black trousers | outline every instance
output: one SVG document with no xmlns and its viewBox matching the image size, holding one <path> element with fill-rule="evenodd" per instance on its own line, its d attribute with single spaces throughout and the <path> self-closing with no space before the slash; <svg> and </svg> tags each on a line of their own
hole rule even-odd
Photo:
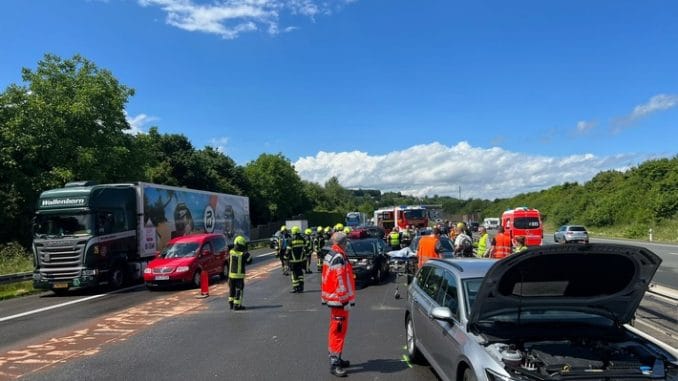
<svg viewBox="0 0 678 381">
<path fill-rule="evenodd" d="M 299 289 L 303 291 L 304 285 L 304 278 L 305 260 L 300 262 L 290 262 L 291 271 L 291 275 L 292 285 L 293 289 Z"/>
<path fill-rule="evenodd" d="M 233 303 L 233 305 L 237 306 L 241 306 L 243 298 L 244 290 L 244 279 L 240 279 L 228 278 L 229 292 L 229 303 Z"/>
</svg>

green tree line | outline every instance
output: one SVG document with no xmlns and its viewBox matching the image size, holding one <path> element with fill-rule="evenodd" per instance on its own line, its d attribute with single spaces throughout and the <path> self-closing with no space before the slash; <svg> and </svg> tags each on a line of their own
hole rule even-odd
<svg viewBox="0 0 678 381">
<path fill-rule="evenodd" d="M 78 55 L 65 59 L 47 53 L 33 69 L 22 68 L 20 84 L 10 84 L 0 95 L 0 242 L 18 242 L 28 248 L 31 238 L 31 221 L 38 196 L 44 190 L 61 187 L 67 182 L 77 180 L 93 180 L 101 183 L 141 181 L 249 196 L 252 224 L 261 224 L 311 212 L 337 212 L 359 211 L 370 214 L 381 206 L 409 204 L 440 204 L 445 215 L 478 214 L 482 217 L 499 216 L 504 209 L 524 205 L 541 209 L 546 221 L 555 226 L 569 221 L 595 226 L 631 225 L 630 229 L 644 230 L 646 225 L 676 218 L 678 213 L 678 158 L 653 160 L 625 172 L 610 171 L 601 173 L 585 184 L 567 183 L 545 190 L 492 201 L 477 199 L 461 200 L 444 196 L 418 198 L 395 192 L 345 189 L 334 176 L 322 185 L 302 180 L 289 159 L 282 154 L 264 153 L 245 165 L 238 165 L 231 158 L 212 147 L 197 149 L 183 134 L 162 134 L 156 126 L 145 133 L 133 135 L 125 116 L 125 107 L 135 90 L 118 81 L 111 72 Z"/>
</svg>

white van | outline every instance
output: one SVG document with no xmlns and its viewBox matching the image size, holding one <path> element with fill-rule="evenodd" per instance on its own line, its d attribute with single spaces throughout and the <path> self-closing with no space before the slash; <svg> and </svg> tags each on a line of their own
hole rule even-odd
<svg viewBox="0 0 678 381">
<path fill-rule="evenodd" d="M 498 229 L 498 228 L 500 224 L 500 219 L 498 218 L 485 218 L 483 222 L 483 226 L 488 230 L 490 230 L 494 229 L 494 230 Z"/>
</svg>

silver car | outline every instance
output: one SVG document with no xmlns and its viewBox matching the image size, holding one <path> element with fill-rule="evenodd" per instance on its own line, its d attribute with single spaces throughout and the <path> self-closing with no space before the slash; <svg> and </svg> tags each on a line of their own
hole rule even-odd
<svg viewBox="0 0 678 381">
<path fill-rule="evenodd" d="M 585 227 L 581 225 L 562 225 L 554 234 L 554 242 L 559 243 L 589 243 L 589 238 L 588 233 Z"/>
<path fill-rule="evenodd" d="M 675 349 L 647 337 L 628 325 L 661 261 L 659 257 L 646 249 L 626 245 L 592 244 L 585 246 L 568 246 L 554 245 L 539 247 L 499 260 L 475 259 L 454 259 L 430 260 L 419 270 L 410 286 L 405 319 L 407 346 L 410 358 L 415 362 L 424 357 L 443 380 L 485 381 L 538 380 L 678 380 L 678 354 Z"/>
</svg>

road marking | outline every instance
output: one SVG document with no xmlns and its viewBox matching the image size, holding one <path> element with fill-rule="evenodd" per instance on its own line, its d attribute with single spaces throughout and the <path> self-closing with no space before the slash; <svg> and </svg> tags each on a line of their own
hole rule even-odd
<svg viewBox="0 0 678 381">
<path fill-rule="evenodd" d="M 275 255 L 275 252 L 268 252 L 270 253 L 265 253 L 261 255 L 256 256 L 256 258 L 268 257 L 269 256 Z"/>
<path fill-rule="evenodd" d="M 0 322 L 12 320 L 18 318 L 35 314 L 75 304 L 102 297 L 109 294 L 99 294 L 84 298 L 71 301 L 59 304 L 41 308 L 9 316 L 0 318 Z"/>
<path fill-rule="evenodd" d="M 666 254 L 673 255 L 677 255 L 678 257 L 678 253 L 670 252 Z"/>
</svg>

